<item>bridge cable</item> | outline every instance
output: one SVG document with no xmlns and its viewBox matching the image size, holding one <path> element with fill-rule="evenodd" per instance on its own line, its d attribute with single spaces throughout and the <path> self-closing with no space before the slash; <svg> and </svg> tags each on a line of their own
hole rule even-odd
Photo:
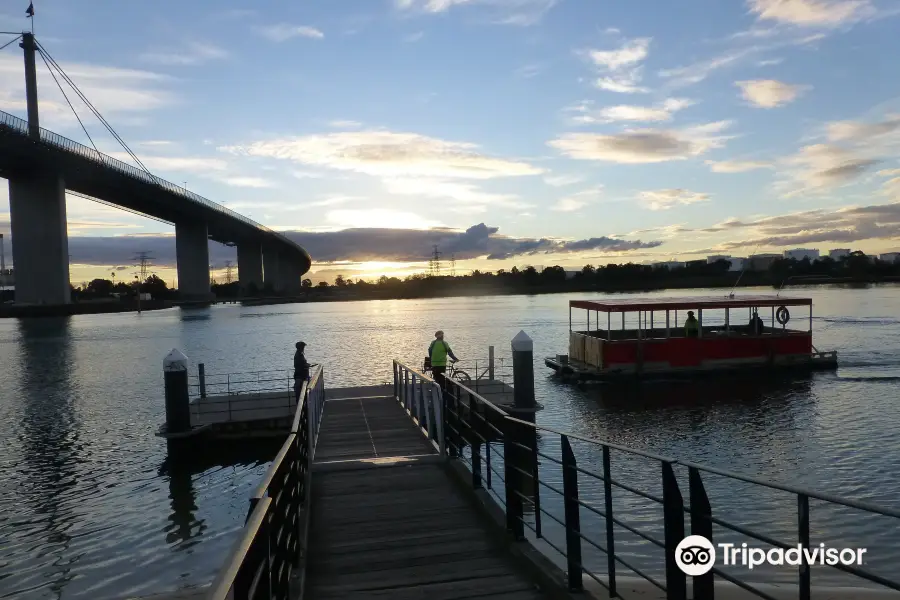
<svg viewBox="0 0 900 600">
<path fill-rule="evenodd" d="M 19 34 L 11 40 L 2 46 L 0 46 L 0 50 L 4 49 L 22 37 L 21 34 Z M 5 32 L 0 32 L 1 33 L 7 33 Z"/>
<path fill-rule="evenodd" d="M 146 173 L 152 177 L 156 178 L 143 163 L 96 108 L 87 98 L 75 83 L 55 60 L 37 40 L 35 40 L 39 50 L 43 56 L 51 62 L 64 79 L 73 89 L 79 97 L 88 107 L 118 142 L 119 142 L 129 155 Z"/>
<path fill-rule="evenodd" d="M 69 84 L 80 98 L 113 136 L 123 147 L 127 152 L 147 173 L 152 175 L 149 171 L 131 150 L 124 141 L 88 99 L 64 70 L 37 40 L 35 40 L 39 50 L 54 66 L 67 83 Z"/>
<path fill-rule="evenodd" d="M 103 155 L 99 150 L 71 102 L 46 59 L 42 51 L 39 53 L 47 68 L 64 97 L 69 107 L 72 111 L 78 121 L 79 124 L 86 135 L 92 146 L 99 155 L 101 162 L 103 162 Z"/>
</svg>

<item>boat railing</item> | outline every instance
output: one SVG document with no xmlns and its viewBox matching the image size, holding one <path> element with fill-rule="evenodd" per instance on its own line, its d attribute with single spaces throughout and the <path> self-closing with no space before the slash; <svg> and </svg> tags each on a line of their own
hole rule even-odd
<svg viewBox="0 0 900 600">
<path fill-rule="evenodd" d="M 516 418 L 459 381 L 448 381 L 445 393 L 446 443 L 448 455 L 466 465 L 473 488 L 484 488 L 504 511 L 507 529 L 516 540 L 531 540 L 536 548 L 564 568 L 571 591 L 582 591 L 586 577 L 593 580 L 616 597 L 622 571 L 637 575 L 664 592 L 667 600 L 687 599 L 687 577 L 675 561 L 676 550 L 686 534 L 702 536 L 712 544 L 733 541 L 735 535 L 776 548 L 795 549 L 798 544 L 811 550 L 811 531 L 821 532 L 826 520 L 811 521 L 810 505 L 814 502 L 853 512 L 856 517 L 880 517 L 890 519 L 884 530 L 896 530 L 900 524 L 900 511 L 769 481 L 547 427 Z M 713 478 L 722 478 L 729 484 L 720 488 L 735 496 L 740 486 L 747 485 L 746 497 L 758 503 L 771 499 L 779 516 L 792 513 L 793 533 L 780 540 L 771 532 L 778 527 L 773 523 L 767 532 L 733 521 L 747 517 L 731 518 L 723 498 L 709 496 L 706 482 Z M 734 572 L 715 565 L 708 573 L 693 578 L 693 600 L 714 600 L 717 579 L 724 580 L 759 597 L 774 600 L 769 586 L 737 578 Z M 861 567 L 839 564 L 822 566 L 892 590 L 900 590 L 900 581 L 882 576 Z M 801 553 L 796 569 L 798 598 L 807 600 L 811 597 L 812 570 L 807 557 Z M 637 564 L 634 557 L 647 557 L 655 546 L 655 563 L 665 566 L 661 574 Z M 585 558 L 585 553 L 597 550 L 601 560 Z M 546 502 L 546 493 L 559 498 L 562 502 Z M 655 472 L 653 485 L 648 485 L 647 473 Z M 584 446 L 577 459 L 572 446 Z M 625 514 L 638 516 L 626 521 Z"/>
<path fill-rule="evenodd" d="M 312 468 L 325 397 L 323 367 L 317 366 L 312 371 L 311 379 L 300 388 L 303 401 L 298 404 L 289 435 L 254 493 L 249 500 L 248 514 L 240 536 L 207 593 L 207 600 L 271 598 L 289 598 L 291 591 L 291 581 L 294 573 L 304 567 L 305 548 L 310 516 L 309 506 L 312 481 Z"/>
</svg>

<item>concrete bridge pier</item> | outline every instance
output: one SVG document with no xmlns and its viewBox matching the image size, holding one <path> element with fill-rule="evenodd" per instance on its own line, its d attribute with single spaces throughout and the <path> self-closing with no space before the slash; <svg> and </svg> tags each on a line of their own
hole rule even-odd
<svg viewBox="0 0 900 600">
<path fill-rule="evenodd" d="M 257 242 L 239 242 L 237 246 L 238 272 L 239 283 L 241 287 L 245 292 L 251 284 L 255 287 L 257 291 L 261 291 L 263 287 L 263 258 L 261 245 Z"/>
<path fill-rule="evenodd" d="M 13 259 L 16 279 L 15 300 L 17 304 L 38 304 L 55 305 L 68 304 L 71 300 L 65 190 L 65 183 L 59 175 L 42 172 L 14 174 L 9 179 L 9 197 Z"/>
<path fill-rule="evenodd" d="M 176 253 L 179 296 L 181 300 L 196 301 L 204 301 L 212 299 L 210 283 L 208 236 L 207 225 L 203 222 L 192 221 L 176 223 Z"/>
<path fill-rule="evenodd" d="M 264 285 L 271 285 L 272 290 L 276 292 L 283 291 L 283 286 L 280 278 L 279 255 L 276 250 L 269 248 L 264 248 L 262 256 L 263 264 Z"/>
<path fill-rule="evenodd" d="M 279 255 L 279 267 L 281 284 L 286 294 L 293 296 L 299 295 L 302 290 L 302 270 L 297 262 L 284 254 Z"/>
</svg>

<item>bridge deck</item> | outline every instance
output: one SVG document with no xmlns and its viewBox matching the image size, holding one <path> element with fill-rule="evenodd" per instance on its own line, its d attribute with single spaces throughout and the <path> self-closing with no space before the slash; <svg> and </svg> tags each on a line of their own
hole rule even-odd
<svg viewBox="0 0 900 600">
<path fill-rule="evenodd" d="M 371 598 L 447 600 L 461 598 L 483 598 L 487 600 L 545 598 L 503 547 L 503 542 L 490 534 L 477 510 L 453 482 L 435 451 L 393 398 L 328 399 L 323 415 L 315 458 L 312 497 L 312 522 L 308 555 L 306 593 L 311 599 Z"/>
</svg>

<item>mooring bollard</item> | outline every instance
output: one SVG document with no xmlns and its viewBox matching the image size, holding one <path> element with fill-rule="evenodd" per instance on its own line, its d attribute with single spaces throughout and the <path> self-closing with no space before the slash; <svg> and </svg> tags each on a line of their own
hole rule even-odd
<svg viewBox="0 0 900 600">
<path fill-rule="evenodd" d="M 529 423 L 535 423 L 536 406 L 534 387 L 533 341 L 524 331 L 520 331 L 513 339 L 511 343 L 513 359 L 513 387 L 514 405 L 510 410 L 511 416 Z M 535 428 L 520 424 L 513 429 L 517 437 L 515 441 L 529 448 L 531 453 L 521 448 L 514 454 L 517 466 L 526 472 L 534 474 L 532 478 L 522 476 L 519 480 L 522 494 L 537 501 L 538 489 L 537 482 L 537 432 Z"/>
<path fill-rule="evenodd" d="M 515 408 L 521 410 L 523 416 L 518 417 L 534 423 L 534 411 L 536 407 L 534 387 L 533 341 L 524 331 L 520 331 L 512 340 L 514 403 Z"/>
<path fill-rule="evenodd" d="M 191 430 L 190 415 L 188 377 L 188 358 L 177 349 L 173 349 L 163 360 L 164 374 L 166 422 L 166 432 L 171 433 L 183 433 Z"/>
</svg>

